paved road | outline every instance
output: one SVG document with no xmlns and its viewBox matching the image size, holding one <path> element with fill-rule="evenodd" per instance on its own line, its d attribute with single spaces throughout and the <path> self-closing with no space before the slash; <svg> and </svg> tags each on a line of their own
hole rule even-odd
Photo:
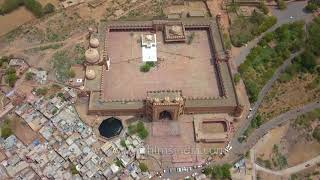
<svg viewBox="0 0 320 180">
<path fill-rule="evenodd" d="M 251 116 L 250 118 L 246 120 L 246 121 L 237 131 L 231 142 L 232 145 L 234 150 L 231 152 L 237 151 L 242 146 L 241 143 L 238 142 L 238 137 L 242 136 L 244 132 L 249 126 L 251 122 L 252 119 L 255 118 L 257 112 L 260 105 L 261 105 L 263 98 L 267 95 L 268 91 L 272 88 L 272 86 L 284 71 L 291 63 L 292 59 L 298 55 L 302 52 L 302 50 L 293 54 L 286 60 L 284 62 L 276 71 L 273 75 L 272 77 L 262 89 L 259 94 L 258 99 L 255 103 L 253 107 L 252 106 L 252 111 L 250 112 Z"/>
<path fill-rule="evenodd" d="M 320 108 L 320 101 L 316 101 L 297 108 L 286 112 L 276 117 L 265 123 L 259 128 L 254 131 L 247 140 L 247 141 L 242 144 L 238 143 L 235 143 L 232 150 L 224 160 L 219 163 L 234 162 L 237 160 L 241 157 L 251 148 L 266 134 L 272 129 L 277 127 L 290 120 L 295 119 L 299 116 L 306 113 Z"/>
<path fill-rule="evenodd" d="M 304 6 L 308 3 L 305 1 L 300 1 L 302 2 L 297 2 L 289 3 L 287 7 L 288 8 L 284 10 L 272 9 L 272 11 L 273 15 L 277 17 L 277 23 L 271 28 L 264 33 L 263 33 L 258 37 L 248 43 L 246 47 L 242 47 L 240 51 L 241 51 L 240 54 L 233 58 L 234 63 L 238 66 L 245 61 L 246 56 L 250 53 L 251 49 L 255 47 L 259 41 L 263 36 L 266 32 L 270 32 L 275 30 L 277 28 L 286 23 L 293 22 L 299 20 L 303 20 L 308 21 L 312 18 L 312 14 L 304 12 L 303 10 Z"/>
<path fill-rule="evenodd" d="M 283 170 L 278 171 L 274 171 L 260 166 L 257 164 L 255 164 L 255 168 L 258 170 L 263 171 L 267 173 L 276 175 L 280 175 L 280 176 L 293 174 L 299 172 L 312 166 L 318 165 L 316 164 L 320 162 L 320 155 L 312 159 L 297 165 Z"/>
</svg>

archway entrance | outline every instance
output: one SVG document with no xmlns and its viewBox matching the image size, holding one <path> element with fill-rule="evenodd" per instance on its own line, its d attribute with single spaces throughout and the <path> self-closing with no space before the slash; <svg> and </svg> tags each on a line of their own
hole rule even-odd
<svg viewBox="0 0 320 180">
<path fill-rule="evenodd" d="M 172 120 L 172 114 L 168 111 L 165 110 L 163 111 L 159 114 L 159 119 L 162 120 L 162 119 L 165 120 Z"/>
</svg>

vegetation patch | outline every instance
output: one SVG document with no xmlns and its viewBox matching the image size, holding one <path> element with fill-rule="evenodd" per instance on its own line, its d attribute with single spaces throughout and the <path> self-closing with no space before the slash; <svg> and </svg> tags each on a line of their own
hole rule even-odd
<svg viewBox="0 0 320 180">
<path fill-rule="evenodd" d="M 238 140 L 240 142 L 242 142 L 247 139 L 247 136 L 248 138 L 250 134 L 256 129 L 260 127 L 263 123 L 263 122 L 262 118 L 260 114 L 258 114 L 255 118 L 251 120 L 249 127 L 244 131 L 243 136 L 239 137 Z"/>
<path fill-rule="evenodd" d="M 305 9 L 310 12 L 315 12 L 320 6 L 320 1 L 316 0 L 309 0 L 307 5 L 306 5 Z"/>
<path fill-rule="evenodd" d="M 51 13 L 55 11 L 55 6 L 50 3 L 46 4 L 45 8 L 36 0 L 5 0 L 2 5 L 1 3 L 0 10 L 0 14 L 5 14 L 9 13 L 13 11 L 19 7 L 23 5 L 37 17 L 41 17 L 45 14 Z"/>
<path fill-rule="evenodd" d="M 149 133 L 145 126 L 143 122 L 139 121 L 138 123 L 134 124 L 130 124 L 128 127 L 128 132 L 130 135 L 133 134 L 138 134 L 138 135 L 141 139 L 145 139 L 149 134 Z"/>
<path fill-rule="evenodd" d="M 148 170 L 148 166 L 144 163 L 140 162 L 142 163 L 139 163 L 139 168 L 140 168 L 142 172 L 147 172 Z"/>
<path fill-rule="evenodd" d="M 6 84 L 7 82 L 10 87 L 14 87 L 15 83 L 18 79 L 17 75 L 16 74 L 16 70 L 14 68 L 10 67 L 6 69 L 5 74 L 5 78 Z"/>
<path fill-rule="evenodd" d="M 6 119 L 1 126 L 1 137 L 6 139 L 7 138 L 13 134 L 13 132 L 10 120 L 8 119 Z"/>
<path fill-rule="evenodd" d="M 252 14 L 250 17 L 246 17 L 241 15 L 237 17 L 236 18 L 231 24 L 230 30 L 231 40 L 232 44 L 237 47 L 241 47 L 242 46 L 253 39 L 257 36 L 264 32 L 274 25 L 277 21 L 276 17 L 272 16 L 268 16 L 262 13 L 255 11 L 254 10 Z"/>
<path fill-rule="evenodd" d="M 268 33 L 262 38 L 257 47 L 253 48 L 250 53 L 246 58 L 245 62 L 240 65 L 239 71 L 244 82 L 251 102 L 255 102 L 261 89 L 273 75 L 277 68 L 289 57 L 291 53 L 299 50 L 303 44 L 304 34 L 304 26 L 303 22 L 295 22 L 290 24 L 286 24 L 278 28 L 273 32 Z"/>
<path fill-rule="evenodd" d="M 210 176 L 214 179 L 231 179 L 231 177 L 230 168 L 233 167 L 229 164 L 225 164 L 221 165 L 217 165 L 209 167 L 207 167 L 204 169 L 204 173 L 208 176 Z"/>
<path fill-rule="evenodd" d="M 274 166 L 279 168 L 282 169 L 286 167 L 287 167 L 288 164 L 287 159 L 279 150 L 279 149 L 278 145 L 274 145 L 273 148 L 273 154 L 272 161 Z"/>
<path fill-rule="evenodd" d="M 58 52 L 54 54 L 53 59 L 53 65 L 57 80 L 64 82 L 70 78 L 72 74 L 70 69 L 72 64 L 71 58 L 66 51 L 58 51 Z"/>
<path fill-rule="evenodd" d="M 143 72 L 149 72 L 151 68 L 155 67 L 155 62 L 148 62 L 144 63 L 144 64 L 140 66 L 140 71 Z"/>
</svg>

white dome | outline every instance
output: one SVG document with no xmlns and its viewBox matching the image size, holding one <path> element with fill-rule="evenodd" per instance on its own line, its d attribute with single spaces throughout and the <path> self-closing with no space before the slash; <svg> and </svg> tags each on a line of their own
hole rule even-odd
<svg viewBox="0 0 320 180">
<path fill-rule="evenodd" d="M 86 78 L 90 80 L 95 79 L 96 75 L 95 71 L 90 69 L 86 71 Z"/>
<path fill-rule="evenodd" d="M 85 55 L 86 61 L 89 63 L 95 63 L 99 61 L 100 57 L 99 58 L 99 53 L 97 49 L 89 48 L 90 49 L 86 50 Z"/>
<path fill-rule="evenodd" d="M 99 47 L 99 40 L 96 38 L 91 38 L 89 43 L 90 47 L 95 48 Z"/>
</svg>

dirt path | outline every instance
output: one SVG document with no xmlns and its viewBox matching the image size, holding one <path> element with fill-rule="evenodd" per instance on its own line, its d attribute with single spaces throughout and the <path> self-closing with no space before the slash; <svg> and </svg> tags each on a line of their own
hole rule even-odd
<svg viewBox="0 0 320 180">
<path fill-rule="evenodd" d="M 39 48 L 45 46 L 55 45 L 60 44 L 65 44 L 65 45 L 57 49 L 60 49 L 66 46 L 67 45 L 71 45 L 69 44 L 74 43 L 78 40 L 84 37 L 86 33 L 80 33 L 73 36 L 72 37 L 62 41 L 52 42 L 43 43 L 31 46 L 25 48 L 21 48 L 17 49 L 13 47 L 9 47 L 2 50 L 0 52 L 7 55 L 12 54 L 14 54 L 22 51 L 29 50 L 35 48 Z"/>
<path fill-rule="evenodd" d="M 275 171 L 262 167 L 257 164 L 255 164 L 255 168 L 258 170 L 263 171 L 267 173 L 276 175 L 281 176 L 283 176 L 293 174 L 301 171 L 313 166 L 318 165 L 316 164 L 320 162 L 320 155 L 316 156 L 318 157 L 314 157 L 314 158 L 302 163 L 292 167 L 279 171 Z"/>
</svg>

